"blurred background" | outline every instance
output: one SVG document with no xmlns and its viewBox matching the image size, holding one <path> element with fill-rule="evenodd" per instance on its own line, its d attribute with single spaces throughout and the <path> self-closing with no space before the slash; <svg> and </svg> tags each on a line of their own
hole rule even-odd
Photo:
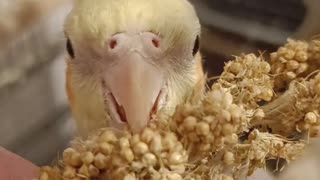
<svg viewBox="0 0 320 180">
<path fill-rule="evenodd" d="M 64 89 L 65 81 L 65 41 L 63 31 L 63 20 L 72 7 L 72 0 L 0 0 L 0 145 L 39 165 L 50 164 L 60 151 L 67 146 L 75 131 L 74 125 L 71 119 Z M 225 61 L 232 59 L 232 55 L 238 55 L 242 53 L 265 51 L 270 52 L 275 50 L 289 37 L 307 40 L 320 33 L 320 0 L 191 0 L 197 11 L 203 25 L 202 42 L 202 50 L 205 60 L 205 68 L 210 76 L 218 75 L 222 72 Z M 318 171 L 320 167 L 320 155 L 317 162 L 313 156 L 304 159 L 299 164 L 305 163 L 309 165 L 307 169 Z M 289 171 L 285 178 L 290 179 L 297 179 L 297 173 L 291 178 Z M 310 152 L 319 152 L 315 149 L 310 149 Z M 320 180 L 320 176 L 315 176 L 315 180 Z M 297 164 L 295 169 L 302 169 Z"/>
</svg>

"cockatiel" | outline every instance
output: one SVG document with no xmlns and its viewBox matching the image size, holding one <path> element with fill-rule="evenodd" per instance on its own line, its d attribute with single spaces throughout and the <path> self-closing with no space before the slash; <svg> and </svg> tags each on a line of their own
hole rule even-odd
<svg viewBox="0 0 320 180">
<path fill-rule="evenodd" d="M 186 0 L 76 0 L 72 10 L 65 20 L 65 33 L 67 40 L 67 49 L 69 56 L 67 63 L 67 93 L 73 116 L 76 121 L 80 134 L 86 136 L 91 132 L 103 127 L 109 127 L 120 129 L 127 127 L 133 132 L 137 133 L 147 126 L 153 115 L 162 110 L 168 114 L 173 113 L 177 104 L 183 103 L 197 85 L 204 86 L 204 75 L 202 67 L 201 56 L 199 52 L 200 26 L 199 20 L 193 6 Z"/>
</svg>

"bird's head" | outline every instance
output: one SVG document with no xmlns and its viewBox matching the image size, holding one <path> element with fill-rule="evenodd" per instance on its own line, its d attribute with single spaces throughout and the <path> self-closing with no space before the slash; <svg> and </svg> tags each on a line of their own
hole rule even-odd
<svg viewBox="0 0 320 180">
<path fill-rule="evenodd" d="M 133 132 L 137 132 L 147 125 L 152 115 L 157 113 L 160 109 L 172 112 L 178 103 L 182 103 L 203 76 L 199 52 L 200 24 L 193 6 L 186 0 L 76 0 L 74 7 L 65 22 L 65 34 L 67 38 L 67 49 L 69 54 L 67 80 L 68 95 L 73 113 L 76 119 L 87 118 L 87 122 L 81 124 L 88 127 L 95 125 L 94 118 L 103 112 L 111 116 L 108 125 L 120 128 L 127 124 Z"/>
</svg>

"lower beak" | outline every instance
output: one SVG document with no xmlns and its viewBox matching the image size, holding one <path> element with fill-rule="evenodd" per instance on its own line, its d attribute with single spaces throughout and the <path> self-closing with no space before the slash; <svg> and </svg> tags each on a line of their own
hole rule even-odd
<svg viewBox="0 0 320 180">
<path fill-rule="evenodd" d="M 165 92 L 163 88 L 165 84 L 163 73 L 157 68 L 148 62 L 148 60 L 136 52 L 132 52 L 119 60 L 117 64 L 110 69 L 107 74 L 105 74 L 103 79 L 104 85 L 104 93 L 108 107 L 109 107 L 111 117 L 113 118 L 111 125 L 116 127 L 123 126 L 124 123 L 128 123 L 131 131 L 135 133 L 140 131 L 147 126 L 152 114 L 155 114 L 163 103 Z"/>
</svg>

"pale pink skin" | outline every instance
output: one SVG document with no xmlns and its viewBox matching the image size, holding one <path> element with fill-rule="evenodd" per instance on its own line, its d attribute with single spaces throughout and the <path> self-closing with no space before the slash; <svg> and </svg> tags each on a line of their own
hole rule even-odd
<svg viewBox="0 0 320 180">
<path fill-rule="evenodd" d="M 39 167 L 36 166 L 30 162 L 13 153 L 10 152 L 1 147 L 0 148 L 0 179 L 3 180 L 30 180 L 37 179 L 39 176 Z"/>
</svg>

